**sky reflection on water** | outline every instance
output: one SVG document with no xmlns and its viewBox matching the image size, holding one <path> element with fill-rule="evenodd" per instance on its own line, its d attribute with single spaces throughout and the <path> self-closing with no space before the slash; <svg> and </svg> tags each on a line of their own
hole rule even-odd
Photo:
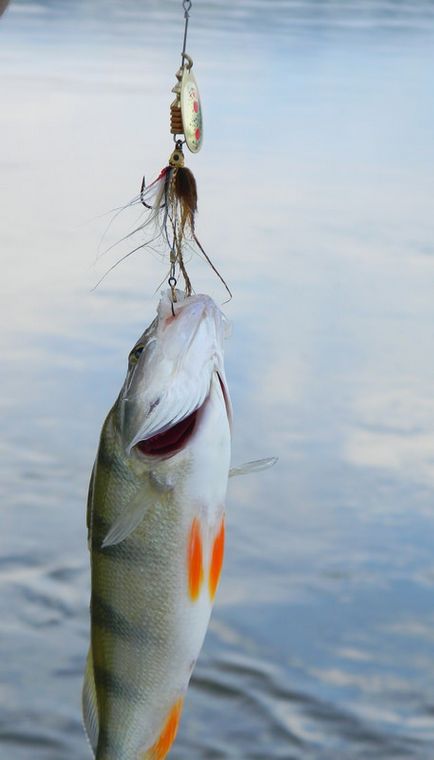
<svg viewBox="0 0 434 760">
<path fill-rule="evenodd" d="M 431 2 L 195 2 L 190 40 L 205 107 L 206 137 L 202 154 L 188 159 L 199 185 L 198 234 L 236 295 L 225 309 L 235 326 L 227 348 L 227 370 L 235 408 L 234 463 L 277 454 L 280 462 L 272 471 L 231 483 L 228 504 L 228 541 L 225 572 L 211 628 L 190 692 L 174 758 L 281 759 L 431 758 L 434 735 L 434 559 L 432 550 L 434 458 L 433 346 L 434 227 L 432 208 L 434 166 L 432 90 L 434 9 Z M 178 2 L 15 2 L 0 21 L 1 111 L 0 127 L 2 297 L 0 303 L 3 392 L 0 401 L 4 421 L 0 442 L 3 497 L 0 511 L 3 669 L 0 688 L 0 746 L 11 760 L 65 760 L 89 757 L 79 721 L 80 682 L 88 635 L 88 565 L 84 521 L 85 494 L 101 423 L 121 384 L 128 350 L 154 313 L 156 287 L 166 272 L 158 257 L 139 255 L 117 268 L 96 292 L 88 292 L 121 251 L 93 261 L 108 218 L 97 218 L 135 195 L 144 171 L 151 180 L 170 152 L 166 114 L 178 59 L 181 21 Z M 190 264 L 194 285 L 222 302 L 226 294 L 207 267 L 194 258 Z M 108 235 L 107 245 L 130 228 L 127 214 Z"/>
</svg>

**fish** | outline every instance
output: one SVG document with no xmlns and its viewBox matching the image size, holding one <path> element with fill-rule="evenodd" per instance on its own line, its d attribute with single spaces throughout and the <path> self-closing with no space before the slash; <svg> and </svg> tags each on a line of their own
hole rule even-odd
<svg viewBox="0 0 434 760">
<path fill-rule="evenodd" d="M 91 570 L 90 641 L 82 697 L 85 730 L 96 760 L 165 760 L 175 740 L 191 675 L 203 644 L 222 571 L 225 539 L 225 507 L 231 456 L 232 407 L 224 368 L 224 343 L 230 325 L 220 309 L 208 295 L 184 295 L 177 290 L 175 303 L 170 290 L 162 294 L 156 317 L 130 351 L 125 382 L 104 423 L 89 488 L 87 520 Z M 256 469 L 255 463 L 249 463 L 247 469 Z"/>
</svg>

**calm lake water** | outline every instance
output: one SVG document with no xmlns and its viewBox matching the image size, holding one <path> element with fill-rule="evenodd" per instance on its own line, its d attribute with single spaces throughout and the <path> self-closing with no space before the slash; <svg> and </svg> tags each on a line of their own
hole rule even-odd
<svg viewBox="0 0 434 760">
<path fill-rule="evenodd" d="M 189 692 L 173 760 L 281 760 L 432 759 L 434 755 L 434 213 L 434 97 L 434 4 L 415 0 L 193 2 L 189 47 L 204 100 L 206 138 L 200 156 L 187 156 L 199 187 L 198 235 L 235 293 L 225 310 L 234 326 L 227 348 L 227 371 L 235 409 L 233 463 L 274 455 L 281 457 L 275 469 L 230 483 L 225 572 L 207 639 Z M 120 253 L 119 248 L 94 262 L 109 217 L 100 216 L 136 195 L 143 173 L 151 180 L 166 162 L 172 147 L 166 124 L 182 38 L 181 2 L 162 0 L 76 0 L 15 2 L 0 20 L 1 395 L 0 620 L 0 756 L 9 760 L 85 760 L 91 757 L 81 729 L 80 687 L 88 639 L 89 572 L 85 528 L 85 498 L 101 424 L 122 383 L 128 350 L 152 318 L 166 266 L 151 254 L 139 253 L 114 270 L 94 293 L 91 288 Z M 208 267 L 194 257 L 189 266 L 195 288 L 223 302 L 226 294 Z M 106 238 L 107 245 L 132 228 L 128 214 Z"/>
</svg>

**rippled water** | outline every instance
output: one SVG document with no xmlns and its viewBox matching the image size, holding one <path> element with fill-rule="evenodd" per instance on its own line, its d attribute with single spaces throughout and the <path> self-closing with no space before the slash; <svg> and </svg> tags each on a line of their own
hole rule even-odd
<svg viewBox="0 0 434 760">
<path fill-rule="evenodd" d="M 432 2 L 274 0 L 216 3 L 195 1 L 189 45 L 203 95 L 207 136 L 201 155 L 188 158 L 200 185 L 198 233 L 236 295 L 225 308 L 235 327 L 227 349 L 227 370 L 235 407 L 234 462 L 277 454 L 281 458 L 274 470 L 231 483 L 228 504 L 228 538 L 225 571 L 210 631 L 188 696 L 173 759 L 350 760 L 361 758 L 432 758 L 434 754 L 434 555 L 433 550 L 434 418 L 434 216 L 434 110 L 432 92 L 434 9 Z M 0 21 L 0 248 L 2 256 L 1 343 L 2 364 L 0 626 L 2 660 L 0 684 L 0 755 L 11 760 L 84 760 L 90 756 L 80 727 L 80 685 L 88 637 L 89 574 L 84 521 L 85 494 L 101 423 L 122 382 L 127 351 L 152 316 L 157 298 L 152 293 L 166 272 L 158 257 L 139 255 L 117 268 L 94 293 L 89 290 L 116 258 L 115 251 L 93 264 L 107 218 L 95 218 L 135 195 L 143 172 L 152 179 L 171 151 L 166 119 L 182 35 L 180 3 L 160 0 L 29 2 L 14 1 Z M 222 302 L 226 296 L 215 277 L 198 259 L 189 263 L 194 285 Z"/>
</svg>

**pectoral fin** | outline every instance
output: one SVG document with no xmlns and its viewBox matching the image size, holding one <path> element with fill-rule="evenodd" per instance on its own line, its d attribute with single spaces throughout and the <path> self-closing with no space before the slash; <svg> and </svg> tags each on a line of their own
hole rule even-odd
<svg viewBox="0 0 434 760">
<path fill-rule="evenodd" d="M 142 521 L 146 513 L 148 505 L 143 490 L 140 489 L 132 499 L 126 504 L 118 518 L 116 519 L 102 543 L 102 548 L 104 548 L 118 544 L 127 538 L 139 525 Z"/>
<path fill-rule="evenodd" d="M 244 475 L 268 469 L 275 465 L 278 460 L 278 457 L 271 457 L 247 462 L 240 466 L 231 468 L 229 473 L 229 477 L 235 477 L 240 475 Z"/>
</svg>

